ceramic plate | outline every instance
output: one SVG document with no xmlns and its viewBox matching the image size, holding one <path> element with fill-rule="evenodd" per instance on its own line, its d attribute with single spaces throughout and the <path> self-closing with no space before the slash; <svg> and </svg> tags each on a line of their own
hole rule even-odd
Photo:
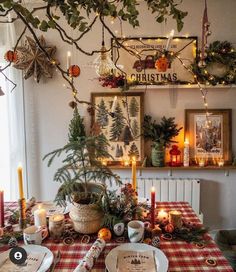
<svg viewBox="0 0 236 272">
<path fill-rule="evenodd" d="M 37 271 L 38 272 L 46 272 L 50 267 L 53 261 L 53 253 L 47 248 L 43 246 L 35 245 L 24 245 L 26 246 L 22 246 L 26 251 L 28 253 L 44 253 L 46 254 L 40 267 Z"/>
<path fill-rule="evenodd" d="M 32 209 L 32 213 L 34 213 L 34 211 L 38 209 L 38 208 L 40 204 L 40 207 L 46 210 L 47 217 L 57 214 L 61 213 L 66 214 L 69 212 L 68 206 L 66 207 L 57 206 L 54 202 L 42 202 L 44 203 L 39 203 L 35 205 Z"/>
<path fill-rule="evenodd" d="M 111 250 L 107 256 L 105 260 L 105 264 L 108 271 L 109 272 L 116 272 L 116 267 L 118 251 L 120 250 L 137 251 L 141 252 L 144 251 L 151 250 L 155 251 L 156 264 L 156 268 L 158 272 L 167 272 L 168 268 L 168 260 L 164 253 L 160 250 L 152 246 L 144 244 L 138 243 L 127 243 L 119 246 Z"/>
</svg>

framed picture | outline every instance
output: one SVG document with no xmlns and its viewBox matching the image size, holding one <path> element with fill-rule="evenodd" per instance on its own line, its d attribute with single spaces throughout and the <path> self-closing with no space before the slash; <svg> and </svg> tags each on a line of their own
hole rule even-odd
<svg viewBox="0 0 236 272">
<path fill-rule="evenodd" d="M 187 109 L 185 112 L 185 139 L 189 139 L 190 147 L 190 160 L 193 164 L 197 158 L 205 157 L 207 160 L 213 164 L 217 158 L 223 158 L 226 164 L 232 162 L 232 109 L 209 109 L 208 123 L 207 121 L 205 109 Z"/>
<path fill-rule="evenodd" d="M 143 140 L 141 136 L 141 127 L 143 119 L 144 95 L 143 93 L 137 93 L 131 92 L 123 94 L 120 92 L 116 93 L 92 93 L 91 95 L 92 103 L 97 106 L 92 117 L 92 127 L 95 123 L 108 140 L 110 145 L 107 151 L 113 156 L 113 161 L 108 162 L 111 164 L 119 164 L 125 160 L 134 156 L 139 163 L 143 158 Z"/>
<path fill-rule="evenodd" d="M 153 85 L 176 84 L 183 84 L 194 83 L 195 81 L 192 74 L 184 67 L 179 59 L 173 56 L 177 53 L 187 68 L 195 61 L 197 45 L 197 37 L 174 37 L 169 43 L 167 37 L 143 38 L 135 38 L 118 39 L 127 49 L 132 50 L 135 54 L 132 55 L 122 48 L 117 49 L 113 39 L 112 42 L 113 47 L 112 54 L 112 60 L 122 67 L 122 70 L 126 72 L 129 80 L 137 81 L 140 85 L 144 84 Z M 163 57 L 163 50 L 166 50 L 167 43 L 169 44 L 168 49 L 170 53 L 167 57 Z"/>
</svg>

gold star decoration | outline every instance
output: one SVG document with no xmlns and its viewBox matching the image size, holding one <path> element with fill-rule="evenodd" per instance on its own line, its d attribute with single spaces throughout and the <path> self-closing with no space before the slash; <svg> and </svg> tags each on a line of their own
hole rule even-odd
<svg viewBox="0 0 236 272">
<path fill-rule="evenodd" d="M 41 76 L 48 78 L 52 78 L 53 74 L 53 64 L 57 62 L 53 58 L 56 51 L 56 46 L 47 46 L 44 38 L 42 35 L 39 39 L 41 45 L 48 54 L 50 59 L 49 59 L 33 39 L 27 36 L 26 35 L 26 40 L 24 46 L 17 47 L 16 50 L 17 56 L 17 60 L 13 67 L 24 71 L 24 79 L 28 79 L 29 77 L 34 76 L 34 79 L 39 83 Z"/>
</svg>

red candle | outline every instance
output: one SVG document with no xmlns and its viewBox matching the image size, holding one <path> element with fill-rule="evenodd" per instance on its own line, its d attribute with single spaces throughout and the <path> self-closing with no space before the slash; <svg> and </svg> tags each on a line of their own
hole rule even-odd
<svg viewBox="0 0 236 272">
<path fill-rule="evenodd" d="M 152 187 L 151 192 L 151 227 L 154 228 L 155 226 L 155 187 Z"/>
<path fill-rule="evenodd" d="M 4 227 L 4 191 L 0 191 L 0 227 Z"/>
</svg>

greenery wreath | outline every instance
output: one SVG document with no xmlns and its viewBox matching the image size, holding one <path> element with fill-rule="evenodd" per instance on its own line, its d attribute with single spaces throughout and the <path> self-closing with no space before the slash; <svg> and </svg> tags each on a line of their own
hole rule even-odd
<svg viewBox="0 0 236 272">
<path fill-rule="evenodd" d="M 206 56 L 204 62 L 205 65 L 199 65 L 200 61 L 200 52 L 198 55 L 195 62 L 192 66 L 192 70 L 197 77 L 198 81 L 203 84 L 214 85 L 221 84 L 225 85 L 232 84 L 236 84 L 236 52 L 234 48 L 230 42 L 226 41 L 221 42 L 219 41 L 215 41 L 210 44 L 208 49 L 206 51 Z"/>
</svg>

